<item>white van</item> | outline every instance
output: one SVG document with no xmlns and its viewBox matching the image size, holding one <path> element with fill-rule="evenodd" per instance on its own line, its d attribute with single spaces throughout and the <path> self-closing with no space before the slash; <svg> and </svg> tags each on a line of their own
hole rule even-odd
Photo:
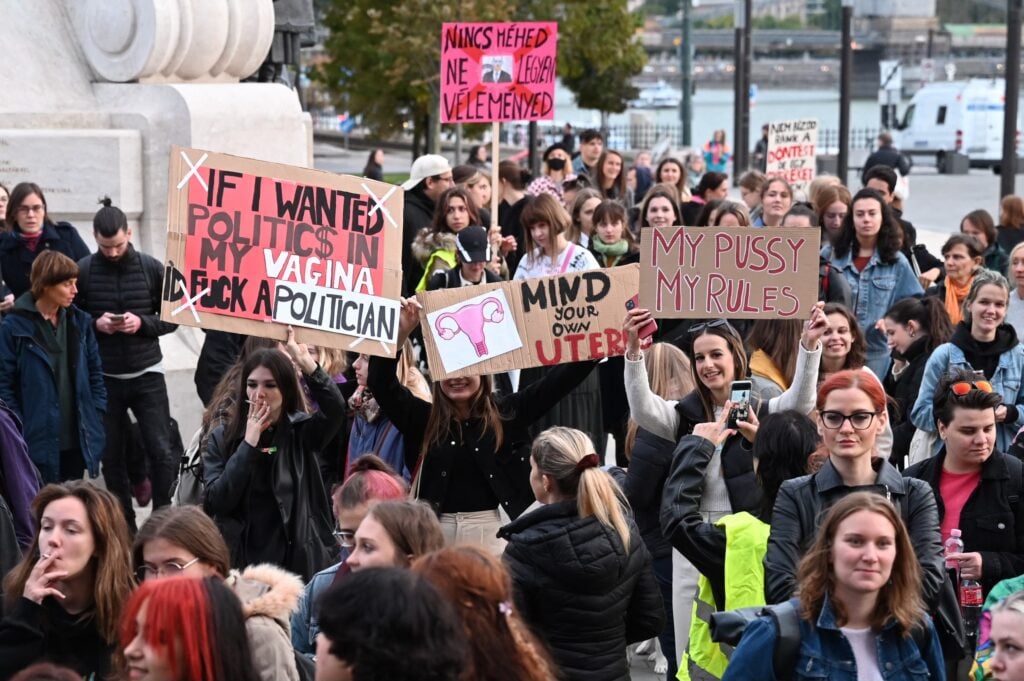
<svg viewBox="0 0 1024 681">
<path fill-rule="evenodd" d="M 897 147 L 904 153 L 911 156 L 935 156 L 937 164 L 941 167 L 945 153 L 956 152 L 968 156 L 972 167 L 998 167 L 1002 157 L 1005 83 L 1003 79 L 972 79 L 965 81 L 951 81 L 926 84 L 913 96 L 897 129 L 898 133 Z M 1018 148 L 1021 124 L 1018 114 Z"/>
</svg>

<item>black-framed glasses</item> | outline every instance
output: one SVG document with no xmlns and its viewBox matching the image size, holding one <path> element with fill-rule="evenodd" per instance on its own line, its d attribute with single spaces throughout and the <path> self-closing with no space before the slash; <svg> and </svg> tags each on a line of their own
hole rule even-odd
<svg viewBox="0 0 1024 681">
<path fill-rule="evenodd" d="M 160 566 L 144 565 L 137 570 L 137 576 L 140 582 L 159 577 L 171 577 L 177 575 L 198 562 L 201 558 L 197 557 L 182 565 L 175 562 L 167 562 Z"/>
<path fill-rule="evenodd" d="M 849 415 L 836 411 L 821 411 L 820 416 L 824 427 L 831 430 L 836 430 L 840 429 L 845 421 L 849 421 L 852 427 L 856 430 L 864 430 L 871 426 L 874 419 L 880 413 L 867 411 L 855 412 Z"/>
<path fill-rule="evenodd" d="M 351 530 L 335 530 L 333 534 L 342 548 L 353 548 L 355 544 L 354 536 L 355 532 Z"/>
</svg>

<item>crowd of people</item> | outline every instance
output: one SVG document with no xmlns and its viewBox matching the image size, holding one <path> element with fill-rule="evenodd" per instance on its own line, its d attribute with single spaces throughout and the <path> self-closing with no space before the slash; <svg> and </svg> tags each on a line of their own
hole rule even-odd
<svg viewBox="0 0 1024 681">
<path fill-rule="evenodd" d="M 3 571 L 0 680 L 108 678 L 146 681 L 414 679 L 429 680 L 628 680 L 633 644 L 642 643 L 666 679 L 1024 679 L 1024 345 L 1024 201 L 1005 197 L 997 216 L 971 205 L 936 258 L 902 214 L 899 163 L 865 167 L 859 188 L 822 174 L 804 191 L 753 169 L 734 179 L 724 131 L 689 157 L 630 155 L 607 148 L 599 130 L 584 130 L 544 149 L 542 174 L 533 178 L 516 161 L 496 159 L 498 186 L 492 186 L 485 147 L 474 147 L 464 166 L 432 154 L 414 160 L 405 189 L 398 355 L 389 359 L 298 343 L 291 328 L 284 343 L 208 329 L 194 379 L 204 415 L 187 449 L 170 411 L 159 338 L 176 327 L 160 319 L 163 279 L 161 262 L 135 249 L 127 216 L 107 199 L 94 217 L 92 254 L 74 226 L 50 216 L 42 188 L 29 182 L 1 189 L 0 273 L 0 567 Z M 419 292 L 635 264 L 649 228 L 674 226 L 815 230 L 820 239 L 818 302 L 807 320 L 656 320 L 642 307 L 623 313 L 624 357 L 431 381 L 419 338 Z M 714 613 L 755 608 L 737 644 L 720 640 Z M 364 174 L 383 179 L 383 153 L 372 151 Z M 152 504 L 146 522 L 136 523 L 136 509 Z"/>
</svg>

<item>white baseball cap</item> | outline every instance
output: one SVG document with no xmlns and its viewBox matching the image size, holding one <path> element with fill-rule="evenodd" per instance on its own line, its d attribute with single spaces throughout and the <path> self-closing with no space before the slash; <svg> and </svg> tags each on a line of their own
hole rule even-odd
<svg viewBox="0 0 1024 681">
<path fill-rule="evenodd" d="M 446 158 L 442 156 L 434 154 L 427 154 L 417 158 L 412 164 L 410 172 L 410 178 L 401 185 L 403 189 L 410 190 L 417 186 L 420 182 L 426 178 L 443 174 L 452 170 L 451 166 Z"/>
</svg>

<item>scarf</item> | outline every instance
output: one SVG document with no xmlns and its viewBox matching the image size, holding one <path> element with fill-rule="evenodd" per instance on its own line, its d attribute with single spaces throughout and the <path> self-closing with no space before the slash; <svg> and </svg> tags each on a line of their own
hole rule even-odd
<svg viewBox="0 0 1024 681">
<path fill-rule="evenodd" d="M 628 241 L 624 238 L 613 244 L 607 244 L 594 234 L 591 241 L 591 247 L 595 252 L 603 257 L 607 266 L 613 266 L 621 257 L 627 253 L 629 246 Z"/>
<path fill-rule="evenodd" d="M 359 386 L 348 401 L 348 406 L 352 413 L 352 416 L 362 415 L 368 423 L 372 423 L 380 416 L 380 408 L 378 403 L 366 387 Z"/>
<path fill-rule="evenodd" d="M 19 232 L 19 237 L 29 251 L 34 253 L 38 248 L 42 235 L 42 231 L 30 235 Z"/>
<path fill-rule="evenodd" d="M 954 326 L 958 324 L 962 321 L 962 303 L 968 294 L 974 278 L 973 273 L 964 284 L 958 285 L 952 279 L 947 277 L 945 284 L 946 289 L 944 302 L 951 321 Z"/>
</svg>

